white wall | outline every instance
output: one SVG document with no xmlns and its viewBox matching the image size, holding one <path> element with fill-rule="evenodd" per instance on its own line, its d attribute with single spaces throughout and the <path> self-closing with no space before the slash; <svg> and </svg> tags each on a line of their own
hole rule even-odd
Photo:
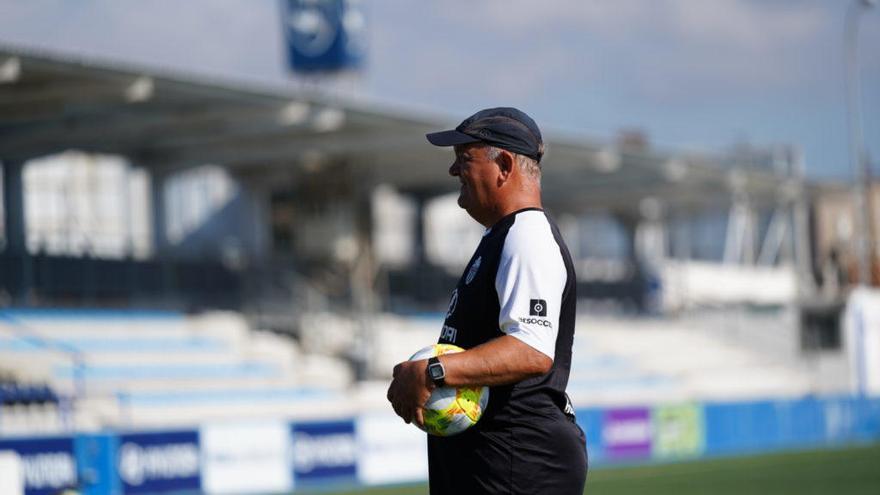
<svg viewBox="0 0 880 495">
<path fill-rule="evenodd" d="M 660 270 L 663 310 L 672 310 L 695 306 L 737 303 L 770 304 L 785 304 L 794 301 L 797 295 L 797 278 L 794 266 L 768 267 L 746 266 L 694 261 L 670 261 L 664 263 Z"/>
</svg>

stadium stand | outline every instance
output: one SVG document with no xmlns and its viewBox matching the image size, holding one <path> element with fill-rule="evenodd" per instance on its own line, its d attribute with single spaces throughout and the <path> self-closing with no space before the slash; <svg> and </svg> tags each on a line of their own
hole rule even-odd
<svg viewBox="0 0 880 495">
<path fill-rule="evenodd" d="M 0 362 L 25 380 L 3 386 L 4 413 L 0 422 L 1 432 L 53 432 L 69 426 L 80 430 L 107 427 L 150 427 L 192 425 L 207 420 L 230 418 L 325 418 L 350 414 L 355 410 L 386 410 L 387 375 L 394 365 L 435 340 L 442 313 L 402 316 L 382 312 L 367 322 L 329 312 L 302 315 L 298 340 L 272 333 L 251 330 L 239 313 L 217 312 L 191 316 L 171 312 L 6 310 L 0 320 Z M 742 316 L 710 321 L 706 315 L 696 313 L 682 318 L 605 317 L 583 314 L 579 319 L 568 391 L 578 407 L 658 404 L 673 401 L 752 400 L 773 397 L 793 398 L 841 390 L 841 381 L 827 378 L 827 366 L 808 366 L 789 345 L 755 337 L 780 317 Z M 370 363 L 366 374 L 380 379 L 355 382 L 352 363 Z M 75 403 L 68 413 L 64 405 L 68 399 Z M 364 338 L 365 330 L 376 338 Z"/>
<path fill-rule="evenodd" d="M 748 327 L 756 326 L 755 332 L 762 330 L 762 317 L 741 315 L 737 323 L 706 325 L 706 316 L 698 314 L 679 318 L 609 317 L 581 314 L 578 320 L 568 392 L 576 406 L 582 407 L 657 404 L 679 401 L 754 400 L 775 397 L 793 398 L 822 393 L 841 393 L 846 387 L 846 376 L 826 377 L 827 367 L 812 366 L 777 348 L 770 347 L 762 340 L 752 340 Z M 374 320 L 376 340 L 372 344 L 376 376 L 387 375 L 396 362 L 407 359 L 415 350 L 436 341 L 441 314 L 426 314 L 415 318 L 383 314 Z M 361 407 L 385 407 L 384 390 L 388 382 L 378 380 L 361 384 Z M 337 325 L 323 326 L 338 338 L 347 327 L 353 340 L 352 324 L 337 317 Z"/>
<path fill-rule="evenodd" d="M 57 394 L 48 385 L 23 382 L 17 379 L 13 373 L 5 372 L 0 375 L 0 435 L 11 435 L 23 433 L 35 433 L 42 434 L 56 432 L 62 430 L 61 415 L 61 401 Z"/>
<path fill-rule="evenodd" d="M 647 318 L 615 319 L 586 318 L 581 321 L 581 332 L 577 334 L 569 390 L 575 402 L 582 405 L 602 405 L 648 403 L 689 400 L 752 399 L 771 397 L 798 397 L 813 392 L 811 376 L 792 362 L 759 353 L 750 347 L 716 337 L 686 321 L 679 322 Z"/>
<path fill-rule="evenodd" d="M 58 395 L 46 386 L 23 388 L 13 384 L 4 388 L 3 397 L 7 397 L 7 388 L 17 393 L 13 412 L 4 410 L 4 432 L 61 431 L 62 423 L 58 397 L 73 399 L 72 426 L 78 430 L 108 427 L 191 425 L 210 418 L 287 417 L 307 415 L 320 402 L 322 414 L 332 415 L 333 403 L 340 409 L 339 391 L 352 381 L 348 366 L 341 360 L 314 354 L 303 354 L 293 340 L 267 332 L 251 331 L 241 316 L 231 313 L 210 313 L 196 316 L 159 312 L 39 310 L 35 311 L 7 310 L 0 321 L 0 363 L 28 378 L 52 384 Z M 38 418 L 49 415 L 42 404 L 50 404 L 59 420 L 51 424 Z M 32 428 L 35 418 L 46 427 Z M 35 399 L 19 400 L 25 395 Z"/>
</svg>

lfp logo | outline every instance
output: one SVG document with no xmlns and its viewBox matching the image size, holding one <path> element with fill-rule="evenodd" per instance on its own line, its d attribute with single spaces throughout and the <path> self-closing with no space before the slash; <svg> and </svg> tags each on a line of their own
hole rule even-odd
<svg viewBox="0 0 880 495">
<path fill-rule="evenodd" d="M 138 434 L 121 435 L 118 455 L 117 468 L 125 493 L 151 493 L 166 491 L 198 490 L 200 486 L 200 452 L 197 433 L 193 431 Z"/>
</svg>

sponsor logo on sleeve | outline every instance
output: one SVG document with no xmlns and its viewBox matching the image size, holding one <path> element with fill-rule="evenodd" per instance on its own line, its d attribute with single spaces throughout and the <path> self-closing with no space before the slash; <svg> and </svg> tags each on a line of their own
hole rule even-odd
<svg viewBox="0 0 880 495">
<path fill-rule="evenodd" d="M 551 322 L 545 319 L 533 318 L 519 317 L 518 319 L 521 323 L 528 324 L 537 325 L 552 328 L 553 326 Z"/>
<path fill-rule="evenodd" d="M 547 317 L 547 309 L 546 301 L 542 299 L 530 299 L 530 308 L 529 312 L 530 316 L 534 316 Z"/>
</svg>

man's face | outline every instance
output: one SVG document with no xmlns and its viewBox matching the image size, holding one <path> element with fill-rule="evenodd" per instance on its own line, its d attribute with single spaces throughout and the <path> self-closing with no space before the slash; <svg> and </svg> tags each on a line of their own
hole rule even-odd
<svg viewBox="0 0 880 495">
<path fill-rule="evenodd" d="M 488 146 L 478 143 L 459 145 L 454 147 L 455 159 L 449 170 L 450 175 L 460 178 L 461 186 L 458 205 L 467 211 L 474 218 L 482 223 L 481 219 L 485 218 L 487 213 L 491 212 L 497 190 L 497 181 L 499 168 L 495 161 L 488 159 Z"/>
</svg>

